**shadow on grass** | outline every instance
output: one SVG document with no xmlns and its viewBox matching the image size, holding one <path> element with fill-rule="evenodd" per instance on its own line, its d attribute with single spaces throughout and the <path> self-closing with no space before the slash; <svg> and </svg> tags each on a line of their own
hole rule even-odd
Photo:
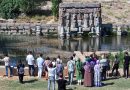
<svg viewBox="0 0 130 90">
<path fill-rule="evenodd" d="M 33 80 L 24 81 L 24 83 L 32 83 L 38 81 L 37 79 L 31 79 Z"/>
<path fill-rule="evenodd" d="M 105 80 L 105 81 L 109 80 L 113 80 L 121 78 L 119 77 L 110 77 Z"/>
<path fill-rule="evenodd" d="M 73 83 L 73 85 L 76 85 L 77 84 L 77 80 L 74 80 Z"/>
<path fill-rule="evenodd" d="M 74 88 L 70 87 L 65 90 L 75 90 L 76 88 L 77 87 L 72 87 Z"/>
<path fill-rule="evenodd" d="M 109 83 L 103 83 L 103 86 L 113 85 L 115 83 L 113 82 Z"/>
<path fill-rule="evenodd" d="M 71 88 L 67 89 L 65 90 L 74 90 Z"/>
</svg>

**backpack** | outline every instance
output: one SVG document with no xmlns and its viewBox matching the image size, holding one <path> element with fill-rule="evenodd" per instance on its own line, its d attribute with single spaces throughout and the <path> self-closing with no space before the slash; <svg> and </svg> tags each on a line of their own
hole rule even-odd
<svg viewBox="0 0 130 90">
<path fill-rule="evenodd" d="M 24 68 L 22 66 L 19 68 L 19 72 L 17 73 L 21 74 L 24 74 Z"/>
<path fill-rule="evenodd" d="M 61 73 L 63 70 L 63 66 L 61 65 L 60 64 L 57 68 L 57 74 Z"/>
</svg>

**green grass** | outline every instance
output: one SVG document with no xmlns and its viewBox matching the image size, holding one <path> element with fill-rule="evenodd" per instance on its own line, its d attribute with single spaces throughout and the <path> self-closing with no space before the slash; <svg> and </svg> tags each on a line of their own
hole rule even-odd
<svg viewBox="0 0 130 90">
<path fill-rule="evenodd" d="M 31 79 L 27 81 L 25 81 L 25 84 L 21 84 L 16 80 L 12 80 L 0 79 L 0 90 L 47 90 L 47 81 L 42 81 L 44 80 L 39 81 L 36 79 Z M 130 90 L 130 79 L 127 79 L 122 78 L 118 79 L 108 80 L 102 83 L 106 84 L 105 86 L 101 87 L 87 87 L 74 85 L 70 86 L 67 86 L 68 89 L 66 90 Z M 57 89 L 57 86 L 56 87 Z"/>
</svg>

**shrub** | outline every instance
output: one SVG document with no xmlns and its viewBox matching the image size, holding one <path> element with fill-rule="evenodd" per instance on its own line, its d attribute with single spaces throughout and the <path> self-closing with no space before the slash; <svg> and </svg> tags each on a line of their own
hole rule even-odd
<svg viewBox="0 0 130 90">
<path fill-rule="evenodd" d="M 59 5 L 59 2 L 60 4 L 61 0 L 51 0 L 52 4 L 52 9 L 51 7 L 53 15 L 53 16 L 57 18 L 58 18 Z"/>
<path fill-rule="evenodd" d="M 7 19 L 11 18 L 12 19 L 17 17 L 21 12 L 26 13 L 30 12 L 34 7 L 35 6 L 33 0 L 1 0 L 0 5 L 1 9 L 0 7 L 0 13 L 3 18 Z"/>
</svg>

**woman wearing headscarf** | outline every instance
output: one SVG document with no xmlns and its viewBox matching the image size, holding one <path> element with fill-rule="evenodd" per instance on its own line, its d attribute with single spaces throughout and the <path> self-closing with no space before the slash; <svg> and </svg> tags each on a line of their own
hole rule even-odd
<svg viewBox="0 0 130 90">
<path fill-rule="evenodd" d="M 101 85 L 101 66 L 99 60 L 98 61 L 97 59 L 96 64 L 94 67 L 94 83 L 96 87 L 100 87 Z"/>
<path fill-rule="evenodd" d="M 84 86 L 90 86 L 91 88 L 92 84 L 92 70 L 91 66 L 88 61 L 86 61 L 86 65 L 84 67 L 85 72 L 84 75 Z"/>
<path fill-rule="evenodd" d="M 78 83 L 78 85 L 81 85 L 82 81 L 82 63 L 79 58 L 76 63 L 76 76 Z"/>
</svg>

